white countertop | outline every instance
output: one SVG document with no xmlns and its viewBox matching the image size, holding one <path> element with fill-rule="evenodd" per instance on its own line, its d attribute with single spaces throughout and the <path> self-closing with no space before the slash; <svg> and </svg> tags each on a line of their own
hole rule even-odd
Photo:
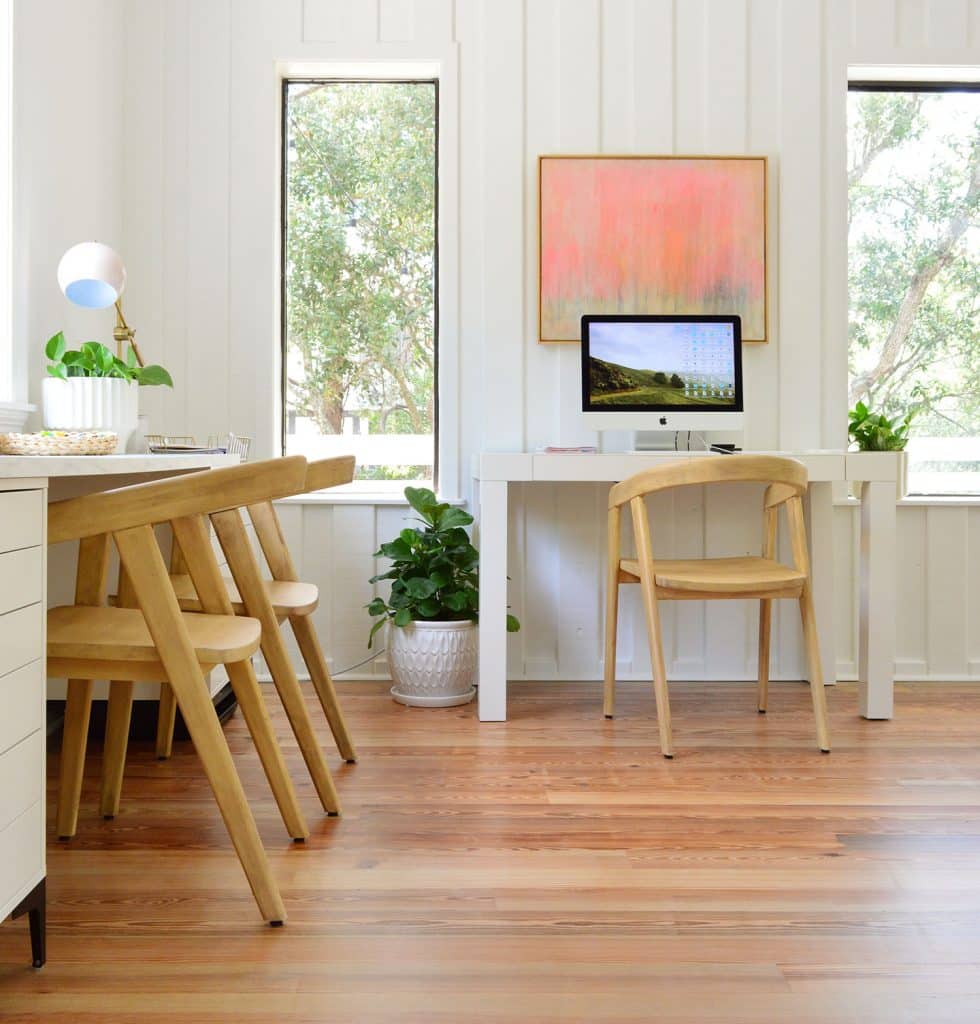
<svg viewBox="0 0 980 1024">
<path fill-rule="evenodd" d="M 215 468 L 240 464 L 240 456 L 232 454 L 123 454 L 118 455 L 32 456 L 0 456 L 0 479 L 76 477 L 178 472 L 184 470 Z"/>
</svg>

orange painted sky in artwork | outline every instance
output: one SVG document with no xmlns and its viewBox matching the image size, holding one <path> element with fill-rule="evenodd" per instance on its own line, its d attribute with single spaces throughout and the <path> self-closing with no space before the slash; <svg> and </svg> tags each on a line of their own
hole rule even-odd
<svg viewBox="0 0 980 1024">
<path fill-rule="evenodd" d="M 580 316 L 585 313 L 710 313 L 742 315 L 742 338 L 761 341 L 765 336 L 764 199 L 762 160 L 713 160 L 573 159 L 547 158 L 542 161 L 541 282 L 542 339 L 577 340 L 580 336 Z"/>
</svg>

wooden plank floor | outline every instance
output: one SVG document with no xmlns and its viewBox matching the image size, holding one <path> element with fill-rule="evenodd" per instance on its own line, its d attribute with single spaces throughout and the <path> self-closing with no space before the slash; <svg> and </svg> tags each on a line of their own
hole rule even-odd
<svg viewBox="0 0 980 1024">
<path fill-rule="evenodd" d="M 850 685 L 829 691 L 835 752 L 827 758 L 814 749 L 808 691 L 800 684 L 774 684 L 769 716 L 757 716 L 748 684 L 673 685 L 676 759 L 666 763 L 658 753 L 652 698 L 644 685 L 622 684 L 618 719 L 604 722 L 598 684 L 514 685 L 510 723 L 479 726 L 474 708 L 415 711 L 394 705 L 377 684 L 341 686 L 362 762 L 336 768 L 346 813 L 340 821 L 322 818 L 281 712 L 275 719 L 314 829 L 306 846 L 294 846 L 285 836 L 239 715 L 227 728 L 291 917 L 283 930 L 262 926 L 190 745 L 181 744 L 171 762 L 156 762 L 147 744 L 132 750 L 119 819 L 105 823 L 97 817 L 98 751 L 90 758 L 78 837 L 49 847 L 49 964 L 32 972 L 24 921 L 0 926 L 0 1018 L 4 1021 L 342 1022 L 651 1022 L 662 1024 L 855 1024 L 980 1022 L 980 687 L 900 686 L 894 722 L 862 722 Z"/>
</svg>

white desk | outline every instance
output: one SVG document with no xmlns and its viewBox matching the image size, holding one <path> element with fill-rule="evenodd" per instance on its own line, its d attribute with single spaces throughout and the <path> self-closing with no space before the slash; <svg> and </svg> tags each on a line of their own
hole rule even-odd
<svg viewBox="0 0 980 1024">
<path fill-rule="evenodd" d="M 821 640 L 821 658 L 825 680 L 836 680 L 836 653 L 833 606 L 833 483 L 839 481 L 862 483 L 859 685 L 861 715 L 872 720 L 892 718 L 895 644 L 895 613 L 896 501 L 899 460 L 895 453 L 851 453 L 840 450 L 768 452 L 798 459 L 806 465 L 810 479 L 807 522 L 811 549 L 812 585 Z M 617 482 L 648 467 L 689 455 L 685 453 L 562 455 L 486 451 L 473 459 L 473 476 L 478 486 L 480 585 L 479 715 L 480 721 L 504 721 L 507 713 L 506 634 L 508 523 L 508 487 L 510 483 L 557 482 Z"/>
</svg>

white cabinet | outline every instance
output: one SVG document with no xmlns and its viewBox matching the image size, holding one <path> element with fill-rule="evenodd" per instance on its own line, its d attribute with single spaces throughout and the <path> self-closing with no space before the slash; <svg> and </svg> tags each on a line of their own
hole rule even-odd
<svg viewBox="0 0 980 1024">
<path fill-rule="evenodd" d="M 45 521 L 46 490 L 37 480 L 21 482 L 0 479 L 0 922 L 12 914 L 29 913 L 34 965 L 39 966 L 44 962 L 45 794 L 45 616 L 46 566 Z"/>
</svg>

